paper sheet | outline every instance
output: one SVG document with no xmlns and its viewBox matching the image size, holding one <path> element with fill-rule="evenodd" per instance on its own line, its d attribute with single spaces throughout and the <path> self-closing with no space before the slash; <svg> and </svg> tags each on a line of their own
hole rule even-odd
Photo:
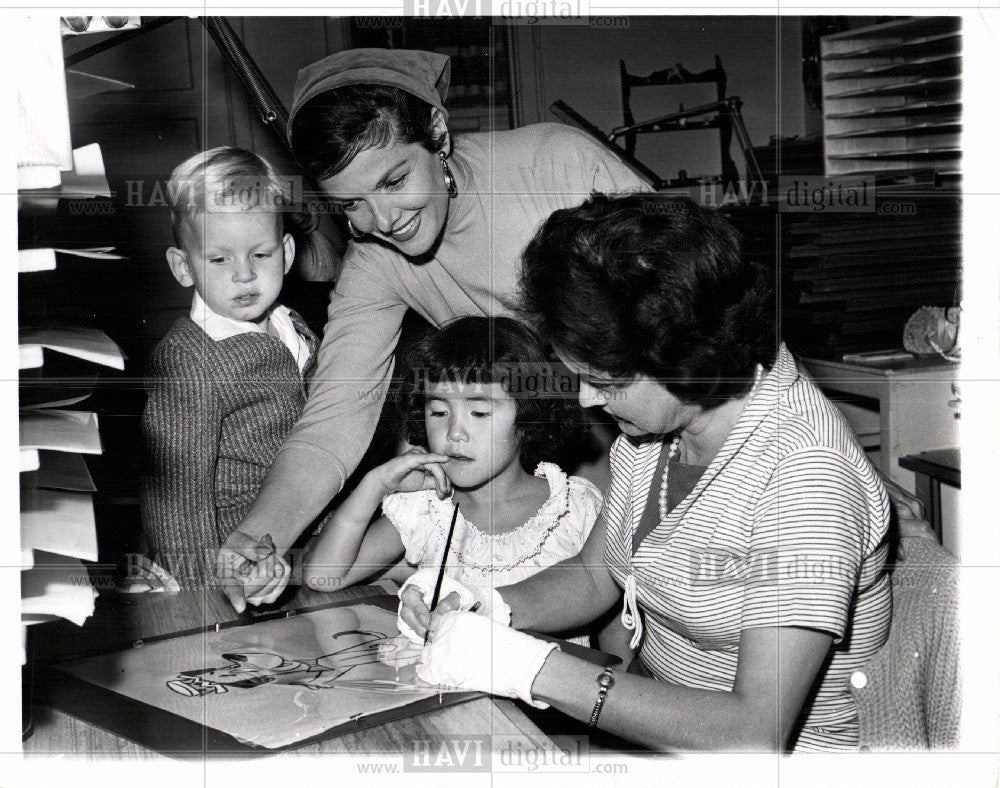
<svg viewBox="0 0 1000 788">
<path fill-rule="evenodd" d="M 18 273 L 35 272 L 49 270 L 54 270 L 56 266 L 55 250 L 50 248 L 36 248 L 32 249 L 23 249 L 18 251 Z"/>
<path fill-rule="evenodd" d="M 36 472 L 22 475 L 20 485 L 53 490 L 63 490 L 79 492 L 96 492 L 96 488 L 85 461 L 79 454 L 44 450 L 39 453 L 40 467 Z"/>
<path fill-rule="evenodd" d="M 79 560 L 36 551 L 34 568 L 21 573 L 22 595 L 22 616 L 29 622 L 41 616 L 60 616 L 80 626 L 93 612 L 96 593 L 92 586 L 86 569 Z"/>
<path fill-rule="evenodd" d="M 104 246 L 100 247 L 80 248 L 34 248 L 18 250 L 18 273 L 37 272 L 41 271 L 52 270 L 56 269 L 56 253 L 94 260 L 118 260 L 125 259 L 123 255 L 115 254 L 113 246 Z"/>
<path fill-rule="evenodd" d="M 77 198 L 106 197 L 110 198 L 111 194 L 105 173 L 102 154 L 98 143 L 94 143 L 73 150 L 73 170 L 62 175 L 61 196 Z"/>
<path fill-rule="evenodd" d="M 41 489 L 22 485 L 20 490 L 21 524 L 21 546 L 52 553 L 92 561 L 98 560 L 98 550 L 92 493 Z"/>
<path fill-rule="evenodd" d="M 22 473 L 34 471 L 40 467 L 40 462 L 39 453 L 37 449 L 21 447 L 19 453 L 19 471 Z"/>
<path fill-rule="evenodd" d="M 43 347 L 91 362 L 124 371 L 124 357 L 120 348 L 104 332 L 92 327 L 65 327 L 20 330 L 19 335 L 19 347 L 21 355 L 21 369 L 28 368 L 25 364 L 25 355 L 29 356 L 28 361 L 34 361 L 34 354 L 40 355 Z M 29 366 L 34 367 L 41 366 L 40 362 Z"/>
<path fill-rule="evenodd" d="M 71 141 L 62 44 L 57 17 L 45 13 L 13 19 L 14 62 L 19 65 L 16 76 L 18 117 L 17 160 L 19 189 L 39 189 L 57 187 L 60 183 L 60 171 L 67 170 L 72 166 Z"/>
<path fill-rule="evenodd" d="M 91 74 L 72 69 L 66 69 L 66 83 L 68 96 L 72 100 L 81 100 L 101 93 L 126 91 L 135 89 L 134 85 L 117 80 Z"/>
<path fill-rule="evenodd" d="M 56 211 L 59 199 L 88 199 L 98 197 L 110 198 L 111 194 L 105 172 L 101 151 L 98 142 L 71 151 L 73 165 L 70 171 L 62 173 L 56 188 L 48 188 L 21 186 L 18 195 L 19 210 L 22 206 L 37 211 Z M 19 168 L 19 176 L 23 173 Z"/>
<path fill-rule="evenodd" d="M 19 422 L 19 442 L 22 449 L 46 449 L 58 451 L 100 454 L 102 450 L 98 428 L 97 416 L 94 412 L 51 409 L 52 410 L 21 411 Z"/>
<path fill-rule="evenodd" d="M 66 408 L 81 403 L 89 397 L 89 393 L 80 395 L 76 395 L 60 399 L 49 400 L 21 405 L 21 413 L 39 409 Z M 22 400 L 24 400 L 27 389 L 22 388 L 20 392 Z"/>
<path fill-rule="evenodd" d="M 242 742 L 274 748 L 302 741 L 348 721 L 438 695 L 438 689 L 418 686 L 413 665 L 396 669 L 394 660 L 395 614 L 378 607 L 360 604 L 329 609 L 245 626 L 195 634 L 147 644 L 139 648 L 65 664 L 61 669 L 89 682 L 228 734 Z"/>
</svg>

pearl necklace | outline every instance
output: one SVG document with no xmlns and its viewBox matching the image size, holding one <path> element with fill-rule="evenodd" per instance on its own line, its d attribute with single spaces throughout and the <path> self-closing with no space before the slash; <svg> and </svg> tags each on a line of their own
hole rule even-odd
<svg viewBox="0 0 1000 788">
<path fill-rule="evenodd" d="M 661 481 L 658 498 L 659 510 L 659 520 L 661 524 L 667 520 L 668 510 L 668 484 L 670 464 L 678 452 L 680 441 L 680 433 L 671 442 Z M 750 391 L 747 396 L 747 402 L 754 395 L 761 381 L 763 374 L 763 367 L 758 364 L 755 370 L 754 380 Z"/>
<path fill-rule="evenodd" d="M 670 445 L 661 481 L 658 500 L 659 504 L 659 520 L 661 524 L 666 521 L 668 512 L 668 484 L 670 464 L 678 452 L 680 441 L 680 435 L 675 436 Z"/>
</svg>

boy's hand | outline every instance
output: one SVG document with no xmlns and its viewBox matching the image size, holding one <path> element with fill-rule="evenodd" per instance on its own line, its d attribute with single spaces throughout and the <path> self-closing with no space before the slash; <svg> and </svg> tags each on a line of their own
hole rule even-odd
<svg viewBox="0 0 1000 788">
<path fill-rule="evenodd" d="M 238 614 L 242 613 L 248 603 L 256 606 L 273 602 L 285 588 L 291 576 L 291 565 L 278 554 L 269 538 L 262 542 L 237 529 L 225 541 L 217 554 L 215 571 L 223 591 Z"/>
<path fill-rule="evenodd" d="M 448 455 L 430 453 L 419 447 L 413 447 L 405 453 L 374 469 L 370 474 L 377 482 L 381 489 L 383 496 L 395 492 L 411 492 L 424 489 L 436 489 L 439 499 L 447 498 L 451 493 L 451 483 L 441 466 L 449 461 Z"/>
</svg>

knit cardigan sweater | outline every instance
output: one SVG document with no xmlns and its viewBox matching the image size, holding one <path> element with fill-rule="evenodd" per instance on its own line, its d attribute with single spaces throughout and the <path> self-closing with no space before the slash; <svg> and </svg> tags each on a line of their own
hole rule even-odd
<svg viewBox="0 0 1000 788">
<path fill-rule="evenodd" d="M 901 540 L 899 560 L 892 572 L 893 612 L 890 634 L 884 646 L 865 666 L 851 676 L 851 692 L 858 708 L 860 731 L 859 742 L 862 750 L 940 750 L 956 748 L 958 742 L 961 702 L 959 668 L 957 562 L 935 540 L 915 537 Z"/>
<path fill-rule="evenodd" d="M 244 518 L 256 496 L 284 438 L 301 413 L 306 397 L 305 385 L 311 375 L 318 340 L 298 314 L 291 312 L 293 324 L 309 345 L 311 359 L 301 374 L 291 352 L 280 340 L 266 333 L 246 333 L 215 341 L 187 316 L 180 318 L 154 350 L 151 359 L 147 401 L 142 420 L 142 467 L 140 495 L 143 528 L 148 550 L 186 588 L 200 587 L 214 578 L 214 560 L 220 545 Z"/>
</svg>

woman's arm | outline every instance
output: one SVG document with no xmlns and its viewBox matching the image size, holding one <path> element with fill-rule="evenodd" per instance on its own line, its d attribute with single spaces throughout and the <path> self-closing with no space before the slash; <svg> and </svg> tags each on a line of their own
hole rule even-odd
<svg viewBox="0 0 1000 788">
<path fill-rule="evenodd" d="M 607 567 L 604 555 L 607 525 L 602 513 L 597 519 L 579 554 L 549 567 L 519 583 L 498 589 L 500 594 L 511 609 L 511 627 L 544 632 L 558 631 L 590 623 L 619 600 L 621 591 Z"/>
<path fill-rule="evenodd" d="M 691 688 L 617 671 L 599 719 L 599 728 L 659 750 L 734 750 L 781 751 L 787 744 L 798 715 L 828 653 L 833 638 L 827 633 L 794 627 L 747 629 L 741 633 L 739 662 L 732 691 L 716 691 Z M 593 665 L 556 650 L 549 655 L 531 688 L 533 698 L 545 701 L 577 719 L 589 722 L 598 694 L 597 676 L 601 671 Z"/>
<path fill-rule="evenodd" d="M 620 599 L 620 591 L 604 562 L 606 524 L 602 516 L 598 517 L 580 553 L 557 564 L 550 566 L 521 582 L 491 591 L 494 596 L 499 595 L 511 609 L 510 625 L 518 629 L 530 629 L 543 632 L 556 632 L 590 623 Z M 433 581 L 429 576 L 419 579 L 423 572 L 417 572 L 400 592 L 399 618 L 421 639 L 431 623 L 431 614 L 425 600 L 430 598 Z M 453 592 L 441 599 L 434 613 L 434 620 L 462 606 L 458 593 Z"/>
</svg>

